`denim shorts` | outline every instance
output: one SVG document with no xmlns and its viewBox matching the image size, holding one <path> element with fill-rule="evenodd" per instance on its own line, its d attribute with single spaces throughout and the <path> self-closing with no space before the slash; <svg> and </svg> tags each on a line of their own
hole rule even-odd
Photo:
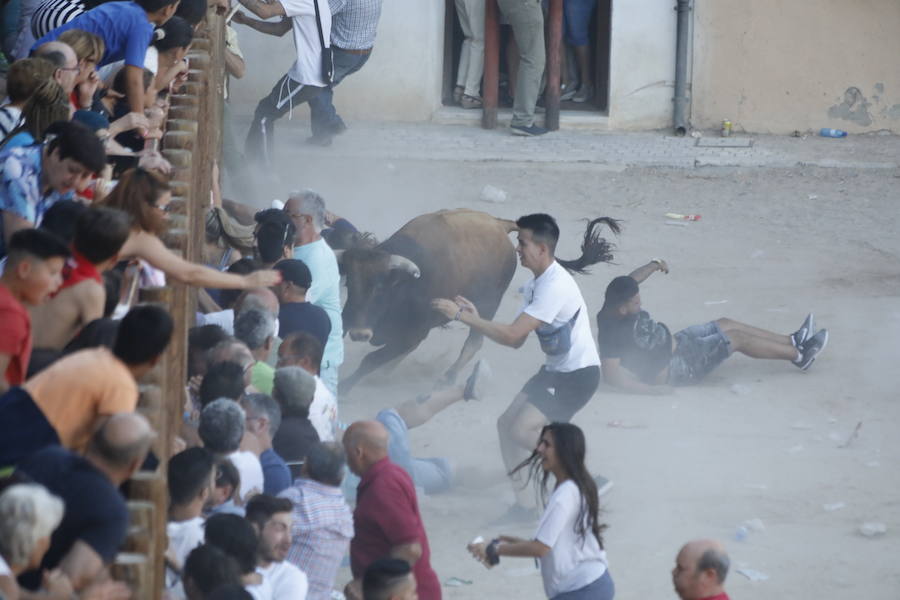
<svg viewBox="0 0 900 600">
<path fill-rule="evenodd" d="M 566 42 L 572 46 L 584 46 L 590 44 L 589 31 L 592 15 L 597 4 L 597 0 L 564 0 L 564 23 Z"/>
<path fill-rule="evenodd" d="M 669 364 L 668 382 L 673 385 L 687 385 L 698 382 L 728 358 L 732 354 L 731 342 L 714 320 L 705 324 L 692 326 L 677 332 L 674 336 L 677 346 Z"/>
</svg>

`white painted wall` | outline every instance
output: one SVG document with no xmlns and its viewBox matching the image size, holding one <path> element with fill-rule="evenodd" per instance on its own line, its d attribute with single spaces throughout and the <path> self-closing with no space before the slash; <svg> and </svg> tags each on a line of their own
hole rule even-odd
<svg viewBox="0 0 900 600">
<path fill-rule="evenodd" d="M 620 130 L 642 130 L 668 127 L 672 121 L 672 103 L 674 83 L 676 32 L 675 0 L 612 0 L 612 20 L 609 128 Z"/>
<path fill-rule="evenodd" d="M 444 3 L 439 0 L 385 0 L 374 51 L 364 68 L 341 83 L 335 91 L 335 103 L 341 115 L 354 119 L 428 121 L 441 102 L 444 34 Z M 257 101 L 271 90 L 272 85 L 288 70 L 295 57 L 291 34 L 278 38 L 261 34 L 241 25 L 236 25 L 248 72 L 242 80 L 232 80 L 232 99 L 238 112 L 251 112 Z M 294 118 L 307 118 L 307 108 L 294 111 Z"/>
</svg>

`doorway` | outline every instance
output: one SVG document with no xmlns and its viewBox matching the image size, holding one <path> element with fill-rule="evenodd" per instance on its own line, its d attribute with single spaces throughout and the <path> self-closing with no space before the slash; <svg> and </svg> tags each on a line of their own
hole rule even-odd
<svg viewBox="0 0 900 600">
<path fill-rule="evenodd" d="M 597 0 L 597 5 L 592 17 L 590 27 L 590 67 L 593 75 L 595 90 L 593 98 L 584 104 L 567 101 L 561 103 L 562 110 L 571 110 L 607 113 L 609 104 L 609 88 L 612 0 Z M 442 98 L 443 106 L 453 106 L 453 93 L 459 62 L 460 51 L 464 37 L 456 13 L 455 0 L 445 0 L 445 33 Z M 508 73 L 506 54 L 512 32 L 509 26 L 501 25 L 500 40 L 500 106 L 511 106 L 510 92 L 506 88 Z M 569 53 L 568 63 L 570 71 L 575 71 L 571 49 L 567 47 L 564 40 L 563 51 Z"/>
</svg>

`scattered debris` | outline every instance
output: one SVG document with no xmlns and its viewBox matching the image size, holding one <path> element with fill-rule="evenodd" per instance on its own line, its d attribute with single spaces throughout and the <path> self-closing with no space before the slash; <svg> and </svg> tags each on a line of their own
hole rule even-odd
<svg viewBox="0 0 900 600">
<path fill-rule="evenodd" d="M 847 439 L 837 447 L 841 448 L 845 448 L 849 447 L 852 442 L 858 437 L 862 425 L 862 421 L 859 421 L 853 431 Z"/>
<path fill-rule="evenodd" d="M 846 507 L 846 504 L 843 502 L 837 502 L 833 503 L 823 504 L 823 510 L 830 512 L 836 511 Z"/>
<path fill-rule="evenodd" d="M 818 199 L 818 195 L 814 194 L 809 194 L 808 196 L 808 200 L 814 200 Z"/>
<path fill-rule="evenodd" d="M 473 580 L 468 580 L 453 576 L 443 582 L 443 585 L 447 587 L 460 587 L 473 584 Z"/>
<path fill-rule="evenodd" d="M 745 396 L 749 394 L 751 390 L 748 386 L 741 384 L 732 384 L 729 389 L 732 393 L 739 396 Z"/>
<path fill-rule="evenodd" d="M 884 523 L 878 522 L 866 522 L 859 526 L 858 532 L 865 537 L 877 537 L 886 533 L 887 533 L 887 527 Z"/>
<path fill-rule="evenodd" d="M 753 582 L 767 581 L 770 577 L 766 574 L 756 570 L 748 568 L 738 568 L 737 571 L 740 574 L 746 577 Z"/>
<path fill-rule="evenodd" d="M 670 213 L 666 213 L 665 216 L 670 219 L 676 220 L 691 221 L 699 221 L 702 217 L 698 214 L 688 214 Z"/>
<path fill-rule="evenodd" d="M 607 422 L 607 427 L 613 428 L 628 429 L 646 429 L 647 425 L 628 423 L 617 420 Z"/>
<path fill-rule="evenodd" d="M 760 532 L 765 531 L 765 527 L 763 521 L 759 518 L 754 518 L 746 521 L 742 524 L 750 531 L 755 532 Z"/>
<path fill-rule="evenodd" d="M 508 197 L 506 191 L 494 186 L 488 184 L 483 187 L 478 198 L 482 201 L 492 203 L 505 203 Z"/>
<path fill-rule="evenodd" d="M 709 306 L 714 305 L 719 305 L 724 304 L 728 302 L 728 300 L 713 300 L 709 301 L 705 301 L 704 304 L 705 305 Z"/>
</svg>

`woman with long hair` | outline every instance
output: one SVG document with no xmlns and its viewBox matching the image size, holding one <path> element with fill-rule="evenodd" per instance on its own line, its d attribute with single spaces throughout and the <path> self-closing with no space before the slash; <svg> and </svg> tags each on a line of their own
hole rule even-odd
<svg viewBox="0 0 900 600">
<path fill-rule="evenodd" d="M 54 80 L 48 80 L 38 86 L 23 108 L 21 124 L 10 132 L 0 144 L 0 148 L 5 149 L 30 145 L 42 142 L 49 126 L 58 121 L 69 121 L 73 112 L 63 88 Z"/>
<path fill-rule="evenodd" d="M 530 481 L 534 481 L 545 507 L 534 538 L 529 540 L 503 535 L 487 544 L 481 542 L 469 544 L 469 551 L 488 567 L 498 564 L 500 556 L 537 558 L 540 562 L 545 594 L 552 600 L 613 600 L 615 589 L 608 568 L 602 533 L 606 526 L 599 521 L 599 498 L 596 485 L 585 465 L 586 444 L 582 430 L 574 424 L 554 422 L 541 430 L 540 441 L 530 457 L 514 469 L 513 474 L 527 468 Z M 556 482 L 548 500 L 548 485 L 551 474 Z"/>
<path fill-rule="evenodd" d="M 125 172 L 114 189 L 99 204 L 122 210 L 133 218 L 133 229 L 120 252 L 120 260 L 142 259 L 154 268 L 179 281 L 189 285 L 225 289 L 248 289 L 258 287 L 271 287 L 280 281 L 281 277 L 278 271 L 262 270 L 243 275 L 227 273 L 185 260 L 166 248 L 158 236 L 164 233 L 167 228 L 167 214 L 172 195 L 168 180 L 159 173 L 138 167 Z"/>
</svg>

